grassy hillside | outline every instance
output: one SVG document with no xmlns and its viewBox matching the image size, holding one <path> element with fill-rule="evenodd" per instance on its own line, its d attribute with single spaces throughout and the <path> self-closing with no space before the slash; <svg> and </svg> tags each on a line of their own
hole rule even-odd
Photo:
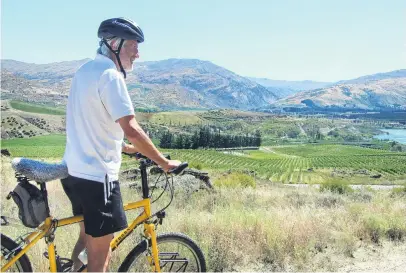
<svg viewBox="0 0 406 273">
<path fill-rule="evenodd" d="M 53 107 L 49 107 L 41 105 L 28 103 L 19 101 L 10 101 L 10 104 L 12 108 L 22 111 L 27 112 L 44 114 L 55 115 L 65 115 L 66 111 L 65 110 Z"/>
<path fill-rule="evenodd" d="M 39 135 L 58 134 L 63 134 L 65 131 L 65 111 L 62 109 L 16 101 L 1 100 L 1 139 L 26 138 L 31 138 Z"/>
<path fill-rule="evenodd" d="M 182 125 L 199 124 L 203 122 L 203 120 L 202 119 L 198 117 L 197 112 L 179 111 L 175 111 L 177 112 L 161 112 L 154 114 L 150 120 L 150 122 L 154 123 L 163 124 L 171 126 Z"/>
</svg>

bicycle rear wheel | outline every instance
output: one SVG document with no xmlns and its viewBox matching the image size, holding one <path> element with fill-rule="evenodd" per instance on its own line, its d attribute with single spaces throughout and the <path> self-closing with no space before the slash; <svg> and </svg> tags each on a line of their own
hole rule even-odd
<svg viewBox="0 0 406 273">
<path fill-rule="evenodd" d="M 15 256 L 11 255 L 7 261 L 4 257 L 18 247 L 18 244 L 8 237 L 2 234 L 1 235 L 1 253 L 2 257 L 1 262 L 1 267 L 2 267 L 10 260 Z M 31 272 L 33 271 L 31 265 L 31 264 L 27 256 L 24 254 L 18 259 L 14 265 L 9 268 L 7 272 Z M 16 251 L 16 253 L 14 254 L 16 254 L 20 251 Z"/>
<path fill-rule="evenodd" d="M 159 253 L 161 272 L 206 272 L 206 262 L 202 251 L 192 239 L 183 234 L 177 233 L 168 233 L 157 236 L 157 241 Z M 147 258 L 147 244 L 144 240 L 134 248 L 127 256 L 118 270 L 120 272 L 144 272 L 152 270 Z"/>
</svg>

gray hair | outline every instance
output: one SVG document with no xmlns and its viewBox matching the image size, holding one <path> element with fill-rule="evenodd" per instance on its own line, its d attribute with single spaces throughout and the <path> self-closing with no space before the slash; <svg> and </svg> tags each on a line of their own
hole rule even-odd
<svg viewBox="0 0 406 273">
<path fill-rule="evenodd" d="M 98 48 L 97 53 L 105 56 L 111 58 L 113 53 L 110 50 L 106 45 L 105 43 L 102 43 L 100 47 Z M 117 50 L 120 43 L 122 39 L 117 37 L 107 40 L 107 42 L 113 50 Z M 127 40 L 124 40 L 123 46 L 122 47 L 126 44 Z"/>
</svg>

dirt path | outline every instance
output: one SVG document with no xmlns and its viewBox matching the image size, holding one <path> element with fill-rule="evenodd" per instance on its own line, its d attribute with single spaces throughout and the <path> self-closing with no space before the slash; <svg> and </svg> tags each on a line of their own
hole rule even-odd
<svg viewBox="0 0 406 273">
<path fill-rule="evenodd" d="M 281 153 L 279 153 L 273 150 L 272 148 L 268 147 L 260 147 L 259 151 L 260 150 L 268 153 L 272 153 L 280 156 L 293 158 L 297 158 L 298 156 L 293 155 L 289 155 Z"/>
<path fill-rule="evenodd" d="M 347 264 L 339 267 L 337 271 L 346 272 L 368 272 L 372 271 L 377 272 L 406 272 L 406 242 L 398 245 L 388 242 L 384 242 L 381 246 L 373 246 L 363 247 L 356 250 L 354 254 L 354 258 L 350 258 L 346 260 Z"/>
<path fill-rule="evenodd" d="M 307 136 L 307 134 L 303 128 L 301 124 L 298 124 L 298 126 L 300 130 L 303 135 Z"/>
<path fill-rule="evenodd" d="M 367 187 L 369 187 L 375 190 L 391 190 L 395 188 L 401 188 L 404 186 L 402 185 L 394 185 L 374 184 L 349 184 L 349 186 L 353 189 L 361 189 Z M 320 184 L 309 184 L 297 183 L 295 184 L 282 184 L 285 186 L 299 188 L 305 188 L 309 187 L 320 188 Z"/>
</svg>

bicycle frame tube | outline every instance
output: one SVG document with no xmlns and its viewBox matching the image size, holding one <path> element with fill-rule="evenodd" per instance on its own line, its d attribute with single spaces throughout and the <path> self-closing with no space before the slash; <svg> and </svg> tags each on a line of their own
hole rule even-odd
<svg viewBox="0 0 406 273">
<path fill-rule="evenodd" d="M 110 245 L 113 252 L 119 245 L 136 227 L 147 219 L 151 216 L 151 203 L 149 197 L 140 201 L 124 205 L 124 211 L 135 209 L 142 207 L 144 208 L 144 213 L 139 216 L 132 222 L 130 226 L 121 232 L 118 236 L 114 238 Z M 144 223 L 144 234 L 146 238 L 151 239 L 152 253 L 152 258 L 153 262 L 151 265 L 153 271 L 160 272 L 159 256 L 156 237 L 155 225 L 150 223 Z"/>
<path fill-rule="evenodd" d="M 36 231 L 38 232 L 34 232 L 34 235 L 37 234 L 31 242 L 26 246 L 14 257 L 6 264 L 1 268 L 1 272 L 5 272 L 6 271 L 23 255 L 33 246 L 42 238 L 43 238 L 46 233 L 46 231 L 41 231 L 43 232 Z M 3 255 L 2 258 L 3 260 Z"/>
<path fill-rule="evenodd" d="M 55 251 L 55 247 L 54 242 L 49 242 L 48 245 L 48 251 L 50 266 L 50 272 L 57 272 L 56 255 Z"/>
<path fill-rule="evenodd" d="M 48 231 L 50 227 L 52 222 L 52 218 L 50 217 L 46 219 L 44 224 L 37 230 L 31 233 L 25 238 L 24 237 L 24 241 L 29 241 L 28 245 L 22 248 L 22 250 L 7 263 L 1 268 L 1 272 L 4 272 L 8 270 L 20 257 L 26 253 L 41 239 L 45 236 Z M 3 255 L 2 258 L 3 260 Z M 56 260 L 55 263 L 56 265 Z"/>
<path fill-rule="evenodd" d="M 52 217 L 48 217 L 42 225 L 35 231 L 31 233 L 26 237 L 24 239 L 25 242 L 30 242 L 24 247 L 23 247 L 21 251 L 6 264 L 1 268 L 1 272 L 7 271 L 19 258 L 30 250 L 40 239 L 44 238 L 47 233 L 51 227 L 53 219 Z M 55 246 L 53 242 L 48 242 L 48 249 L 50 265 L 50 272 L 57 272 Z M 57 227 L 74 224 L 83 221 L 83 216 L 76 216 L 72 217 L 63 219 L 57 221 Z"/>
<path fill-rule="evenodd" d="M 130 203 L 124 205 L 124 210 L 126 211 L 136 209 L 143 207 L 144 208 L 144 212 L 140 215 L 124 230 L 119 233 L 119 235 L 114 238 L 111 242 L 110 246 L 113 252 L 116 249 L 122 241 L 139 225 L 151 216 L 151 206 L 150 199 L 148 198 L 135 202 Z"/>
</svg>

